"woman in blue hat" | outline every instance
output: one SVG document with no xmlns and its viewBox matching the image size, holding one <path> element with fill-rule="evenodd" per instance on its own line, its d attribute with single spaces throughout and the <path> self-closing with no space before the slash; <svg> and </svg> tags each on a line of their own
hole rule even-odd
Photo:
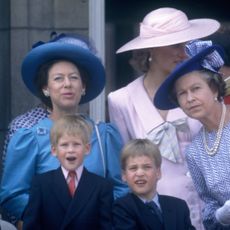
<svg viewBox="0 0 230 230">
<path fill-rule="evenodd" d="M 210 45 L 201 46 L 191 43 L 189 51 L 192 57 L 178 65 L 163 83 L 158 90 L 155 96 L 154 101 L 155 106 L 159 109 L 166 110 L 181 107 L 188 116 L 201 122 L 203 126 L 193 140 L 186 149 L 186 158 L 189 170 L 193 180 L 196 189 L 199 195 L 204 202 L 203 223 L 207 230 L 213 230 L 230 229 L 230 142 L 230 106 L 223 103 L 223 98 L 225 94 L 225 83 L 221 74 L 218 73 L 219 69 L 224 63 L 222 59 L 224 55 L 222 48 L 217 45 Z"/>
<path fill-rule="evenodd" d="M 73 114 L 78 113 L 78 105 L 89 102 L 100 94 L 105 85 L 105 71 L 101 62 L 91 48 L 89 43 L 81 38 L 71 35 L 61 34 L 50 41 L 46 43 L 38 42 L 28 54 L 23 61 L 21 70 L 23 80 L 28 89 L 35 95 L 39 97 L 46 107 L 46 110 L 40 108 L 25 115 L 21 116 L 29 121 L 23 128 L 19 128 L 12 134 L 7 147 L 6 157 L 5 161 L 0 193 L 1 205 L 9 214 L 15 216 L 18 220 L 22 219 L 24 211 L 28 201 L 30 188 L 32 177 L 36 174 L 55 169 L 59 166 L 58 160 L 51 154 L 50 147 L 49 132 L 52 125 L 55 120 L 66 114 Z M 102 176 L 112 179 L 114 186 L 114 198 L 119 197 L 128 191 L 126 185 L 122 183 L 120 175 L 119 153 L 122 146 L 122 142 L 119 134 L 115 127 L 110 124 L 101 123 L 96 126 L 92 120 L 86 115 L 81 115 L 93 126 L 98 128 L 94 129 L 91 141 L 91 152 L 85 159 L 84 164 L 88 170 Z M 16 122 L 20 124 L 20 116 Z"/>
</svg>

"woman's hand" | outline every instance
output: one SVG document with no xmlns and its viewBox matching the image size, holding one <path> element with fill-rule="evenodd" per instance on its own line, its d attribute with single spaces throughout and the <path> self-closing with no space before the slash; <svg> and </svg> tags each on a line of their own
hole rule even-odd
<svg viewBox="0 0 230 230">
<path fill-rule="evenodd" d="M 230 200 L 227 200 L 223 206 L 216 211 L 215 216 L 217 220 L 217 221 L 224 225 L 230 225 Z"/>
</svg>

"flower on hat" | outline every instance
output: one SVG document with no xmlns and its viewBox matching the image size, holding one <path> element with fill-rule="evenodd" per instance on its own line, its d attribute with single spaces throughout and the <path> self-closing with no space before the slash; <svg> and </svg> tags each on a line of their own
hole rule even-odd
<svg viewBox="0 0 230 230">
<path fill-rule="evenodd" d="M 201 64 L 203 68 L 204 68 L 213 72 L 218 72 L 219 68 L 224 65 L 224 61 L 220 54 L 215 50 L 210 54 L 208 55 L 203 59 Z M 213 45 L 211 40 L 204 40 L 206 41 L 199 40 L 195 40 L 187 43 L 185 49 L 186 54 L 190 57 L 192 57 L 196 55 L 203 50 Z"/>
</svg>

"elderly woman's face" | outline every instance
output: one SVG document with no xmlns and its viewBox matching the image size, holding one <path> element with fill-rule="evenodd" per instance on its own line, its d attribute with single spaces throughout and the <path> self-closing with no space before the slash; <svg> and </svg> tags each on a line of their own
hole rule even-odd
<svg viewBox="0 0 230 230">
<path fill-rule="evenodd" d="M 214 107 L 214 103 L 216 103 L 215 99 L 217 96 L 217 92 L 215 92 L 210 88 L 204 75 L 206 73 L 202 73 L 198 71 L 194 71 L 190 73 L 189 73 L 178 79 L 175 83 L 175 91 L 178 102 L 180 106 L 183 110 L 188 116 L 196 119 L 201 120 L 206 117 L 212 112 Z"/>
<path fill-rule="evenodd" d="M 73 63 L 66 61 L 62 61 L 55 63 L 50 69 L 48 73 L 48 82 L 47 87 L 44 88 L 49 92 L 49 95 L 51 99 L 53 107 L 53 109 L 57 108 L 60 110 L 68 110 L 75 109 L 79 103 L 83 92 L 85 90 L 85 86 L 84 86 L 78 69 Z"/>
</svg>

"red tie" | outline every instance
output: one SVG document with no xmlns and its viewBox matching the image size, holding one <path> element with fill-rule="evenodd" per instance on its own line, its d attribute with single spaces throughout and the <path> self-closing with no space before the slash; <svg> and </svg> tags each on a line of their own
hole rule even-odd
<svg viewBox="0 0 230 230">
<path fill-rule="evenodd" d="M 70 193 L 73 198 L 74 194 L 76 187 L 75 183 L 76 177 L 76 172 L 74 171 L 69 171 L 68 176 L 68 178 L 67 182 L 68 180 L 68 185 Z"/>
</svg>

